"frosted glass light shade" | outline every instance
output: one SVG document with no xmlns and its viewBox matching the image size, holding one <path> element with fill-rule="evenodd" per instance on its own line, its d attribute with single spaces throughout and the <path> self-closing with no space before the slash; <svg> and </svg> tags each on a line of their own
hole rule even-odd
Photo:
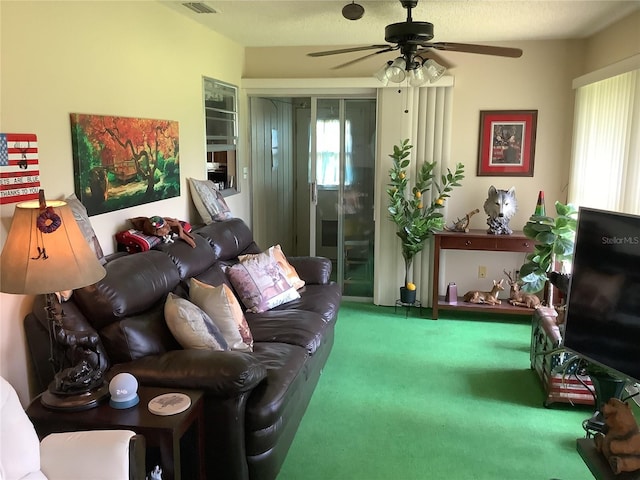
<svg viewBox="0 0 640 480">
<path fill-rule="evenodd" d="M 390 66 L 392 62 L 390 60 L 389 62 L 382 66 L 374 75 L 374 77 L 380 81 L 384 86 L 388 85 L 389 80 L 387 76 L 387 70 L 389 66 Z"/>
<path fill-rule="evenodd" d="M 429 80 L 425 76 L 424 71 L 424 67 L 420 66 L 408 72 L 409 78 L 409 84 L 414 87 L 420 86 L 426 83 Z"/>
<path fill-rule="evenodd" d="M 431 83 L 436 82 L 445 72 L 447 69 L 432 59 L 428 59 L 423 65 L 422 69 L 424 70 L 425 75 Z"/>
<path fill-rule="evenodd" d="M 386 74 L 389 81 L 396 83 L 401 83 L 406 77 L 406 70 L 405 72 L 406 65 L 405 60 L 401 57 L 397 57 L 387 68 Z"/>
</svg>

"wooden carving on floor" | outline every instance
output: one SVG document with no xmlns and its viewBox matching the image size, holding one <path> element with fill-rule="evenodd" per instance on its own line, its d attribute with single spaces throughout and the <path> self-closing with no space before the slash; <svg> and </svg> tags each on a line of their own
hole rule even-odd
<svg viewBox="0 0 640 480">
<path fill-rule="evenodd" d="M 468 291 L 464 296 L 464 301 L 471 303 L 481 304 L 500 305 L 501 302 L 498 297 L 499 292 L 504 290 L 503 283 L 505 279 L 501 279 L 498 283 L 495 279 L 493 282 L 493 286 L 492 290 L 488 292 L 484 291 Z"/>
</svg>

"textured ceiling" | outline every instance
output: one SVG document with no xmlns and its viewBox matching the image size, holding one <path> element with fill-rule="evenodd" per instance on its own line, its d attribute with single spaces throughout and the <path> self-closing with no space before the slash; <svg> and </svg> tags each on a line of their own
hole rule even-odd
<svg viewBox="0 0 640 480">
<path fill-rule="evenodd" d="M 350 0 L 333 1 L 329 0 L 268 1 L 239 0 L 227 1 L 209 0 L 201 2 L 219 12 L 210 14 L 196 14 L 177 1 L 159 0 L 165 5 L 246 47 L 270 46 L 363 45 L 384 43 L 384 28 L 387 24 L 404 21 L 407 13 L 398 0 L 357 0 L 366 10 L 361 20 L 351 21 L 342 17 L 341 10 Z M 421 0 L 413 11 L 413 20 L 433 22 L 435 33 L 433 41 L 466 42 L 488 42 L 563 39 L 575 39 L 589 36 L 623 17 L 640 6 L 640 0 L 567 0 L 545 1 L 441 0 Z"/>
</svg>

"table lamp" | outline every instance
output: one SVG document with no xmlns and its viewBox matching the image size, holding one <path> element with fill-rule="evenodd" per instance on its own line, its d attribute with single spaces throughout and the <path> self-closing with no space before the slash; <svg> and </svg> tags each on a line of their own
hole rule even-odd
<svg viewBox="0 0 640 480">
<path fill-rule="evenodd" d="M 0 291 L 12 294 L 45 294 L 47 322 L 50 340 L 50 359 L 54 372 L 54 379 L 42 397 L 42 404 L 53 409 L 82 409 L 96 406 L 97 402 L 108 395 L 108 389 L 104 384 L 101 370 L 84 359 L 71 366 L 67 352 L 70 345 L 59 340 L 67 337 L 62 320 L 64 315 L 62 311 L 56 311 L 56 293 L 75 289 L 93 284 L 104 277 L 106 273 L 78 227 L 71 208 L 64 201 L 45 201 L 44 191 L 40 190 L 39 201 L 22 202 L 16 205 L 10 229 L 0 259 Z M 83 348 L 91 348 L 90 342 L 84 343 Z"/>
</svg>

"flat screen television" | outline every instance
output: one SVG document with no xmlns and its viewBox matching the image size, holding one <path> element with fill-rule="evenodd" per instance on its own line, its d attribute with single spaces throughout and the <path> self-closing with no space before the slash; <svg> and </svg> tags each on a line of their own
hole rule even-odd
<svg viewBox="0 0 640 480">
<path fill-rule="evenodd" d="M 568 349 L 599 365 L 607 368 L 612 375 L 640 384 L 640 216 L 581 207 L 579 212 L 571 278 L 568 293 L 564 345 Z"/>
</svg>

